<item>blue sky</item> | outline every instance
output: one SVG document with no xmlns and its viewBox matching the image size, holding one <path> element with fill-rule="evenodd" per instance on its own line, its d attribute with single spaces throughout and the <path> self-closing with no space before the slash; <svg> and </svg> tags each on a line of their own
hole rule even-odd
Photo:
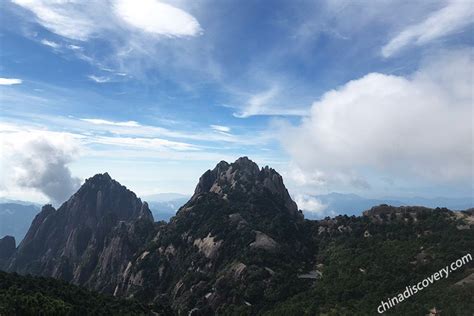
<svg viewBox="0 0 474 316">
<path fill-rule="evenodd" d="M 372 197 L 395 196 L 465 196 L 473 193 L 472 142 L 472 87 L 473 4 L 469 1 L 230 1 L 168 1 L 142 0 L 65 1 L 15 0 L 0 2 L 0 86 L 3 183 L 0 190 L 2 196 L 60 203 L 84 178 L 106 171 L 140 195 L 162 192 L 191 193 L 200 175 L 221 160 L 231 161 L 245 154 L 262 166 L 268 164 L 281 172 L 294 197 L 334 191 L 353 192 Z"/>
</svg>

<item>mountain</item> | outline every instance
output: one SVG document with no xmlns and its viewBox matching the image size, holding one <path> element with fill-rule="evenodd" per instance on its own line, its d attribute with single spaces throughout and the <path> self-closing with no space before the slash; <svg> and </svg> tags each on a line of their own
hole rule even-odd
<svg viewBox="0 0 474 316">
<path fill-rule="evenodd" d="M 112 179 L 107 173 L 97 175 L 87 180 L 83 186 L 67 201 L 57 211 L 50 205 L 45 205 L 35 218 L 28 232 L 15 253 L 8 263 L 7 270 L 16 272 L 55 277 L 107 293 L 113 293 L 128 262 L 133 254 L 150 239 L 149 232 L 153 231 L 153 218 L 147 204 L 138 199 L 135 194 Z"/>
<path fill-rule="evenodd" d="M 383 205 L 371 208 L 360 216 L 339 216 L 322 220 L 306 220 L 289 194 L 280 175 L 272 167 L 261 168 L 245 156 L 232 163 L 222 161 L 201 176 L 191 197 L 168 223 L 154 221 L 148 206 L 107 174 L 100 174 L 91 178 L 66 202 L 57 210 L 46 204 L 34 220 L 25 238 L 13 254 L 11 239 L 5 242 L 6 263 L 2 267 L 10 272 L 28 273 L 57 278 L 107 294 L 139 301 L 155 313 L 169 315 L 360 315 L 375 314 L 380 303 L 460 258 L 465 258 L 474 248 L 474 214 L 472 210 L 456 213 L 444 208 L 398 207 Z M 431 307 L 441 308 L 448 315 L 470 315 L 474 310 L 474 273 L 472 262 L 466 261 L 465 267 L 459 269 L 446 278 L 431 285 L 412 299 L 397 305 L 393 310 L 397 314 L 426 314 Z"/>
<path fill-rule="evenodd" d="M 0 203 L 0 237 L 8 235 L 14 236 L 18 243 L 23 239 L 35 216 L 40 210 L 40 206 L 31 203 L 19 201 L 8 201 L 10 202 Z"/>
<path fill-rule="evenodd" d="M 0 204 L 9 203 L 13 204 L 26 205 L 30 205 L 37 206 L 39 209 L 41 206 L 41 205 L 37 203 L 28 201 L 24 201 L 20 200 L 12 199 L 1 197 L 0 200 Z"/>
<path fill-rule="evenodd" d="M 180 314 L 198 308 L 202 313 L 229 312 L 234 306 L 250 304 L 248 295 L 254 304 L 261 299 L 262 292 L 266 287 L 269 291 L 279 280 L 270 281 L 271 276 L 281 271 L 295 268 L 302 265 L 304 256 L 310 252 L 300 240 L 304 240 L 304 230 L 298 225 L 303 223 L 303 217 L 290 197 L 281 177 L 275 170 L 267 167 L 261 168 L 244 156 L 231 164 L 222 161 L 212 170 L 208 170 L 202 175 L 190 200 L 182 207 L 168 225 L 164 226 L 154 238 L 154 242 L 144 249 L 130 265 L 118 294 L 127 296 L 144 297 L 158 301 Z"/>
<path fill-rule="evenodd" d="M 420 197 L 397 198 L 403 201 L 404 205 L 418 205 L 432 208 L 441 207 L 445 207 L 454 210 L 463 210 L 468 209 L 474 207 L 474 196 L 469 197 L 450 198 L 442 197 L 428 198 Z"/>
</svg>

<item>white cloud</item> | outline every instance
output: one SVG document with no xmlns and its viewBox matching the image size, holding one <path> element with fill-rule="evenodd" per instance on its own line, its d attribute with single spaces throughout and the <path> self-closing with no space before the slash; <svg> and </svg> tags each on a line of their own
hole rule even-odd
<svg viewBox="0 0 474 316">
<path fill-rule="evenodd" d="M 87 1 L 72 0 L 68 1 L 26 0 L 13 0 L 14 3 L 32 12 L 35 16 L 38 23 L 52 32 L 69 39 L 83 41 L 96 37 L 104 37 L 108 33 L 114 33 L 118 36 L 131 32 L 136 31 L 159 35 L 176 37 L 185 36 L 197 36 L 201 31 L 199 23 L 194 17 L 182 10 L 155 0 L 142 0 L 138 2 L 129 0 Z"/>
<path fill-rule="evenodd" d="M 63 202 L 80 186 L 80 180 L 72 175 L 68 166 L 79 154 L 80 149 L 77 138 L 71 134 L 67 133 L 51 132 L 38 130 L 30 131 L 10 125 L 2 125 L 0 127 L 0 141 L 3 151 L 1 158 L 2 187 L 8 191 L 13 190 L 33 190 L 47 196 L 52 203 L 58 204 Z"/>
<path fill-rule="evenodd" d="M 223 132 L 226 133 L 230 132 L 231 128 L 226 126 L 218 125 L 210 125 L 211 128 L 219 132 Z"/>
<path fill-rule="evenodd" d="M 20 125 L 8 123 L 0 123 L 0 147 L 2 151 L 0 158 L 0 196 L 30 197 L 36 200 L 44 200 L 36 195 L 40 193 L 56 205 L 66 200 L 79 186 L 80 180 L 71 173 L 69 166 L 77 161 L 81 162 L 79 170 L 87 169 L 85 178 L 101 170 L 107 170 L 110 162 L 122 159 L 128 162 L 138 159 L 155 161 L 160 159 L 189 160 L 217 160 L 216 154 L 207 152 L 201 152 L 199 147 L 192 144 L 157 138 L 114 136 L 106 136 L 91 132 L 80 133 L 72 132 L 58 132 L 29 125 Z M 86 155 L 88 162 L 80 161 Z M 92 169 L 90 165 L 90 161 L 94 161 Z"/>
<path fill-rule="evenodd" d="M 77 45 L 73 45 L 71 44 L 67 46 L 68 48 L 75 51 L 79 51 L 82 50 L 82 47 Z"/>
<path fill-rule="evenodd" d="M 105 76 L 101 76 L 89 75 L 88 78 L 93 81 L 97 83 L 105 83 L 110 81 L 112 79 L 109 77 Z"/>
<path fill-rule="evenodd" d="M 241 114 L 235 115 L 238 117 L 247 117 L 259 114 L 264 113 L 264 108 L 268 103 L 270 101 L 277 95 L 279 89 L 273 88 L 254 95 L 250 98 L 245 108 Z"/>
<path fill-rule="evenodd" d="M 22 80 L 21 79 L 11 78 L 0 78 L 0 85 L 12 85 L 21 84 L 22 82 Z"/>
<path fill-rule="evenodd" d="M 447 2 L 446 6 L 430 15 L 423 21 L 419 23 L 410 25 L 404 29 L 393 38 L 382 48 L 381 52 L 384 57 L 389 57 L 406 47 L 412 45 L 423 45 L 440 38 L 461 30 L 473 22 L 473 2 L 466 0 L 452 0 Z"/>
<path fill-rule="evenodd" d="M 233 161 L 240 155 L 242 148 L 248 148 L 250 142 L 256 141 L 247 135 L 241 139 L 235 139 L 236 144 L 211 143 L 217 141 L 234 141 L 233 137 L 219 133 L 212 132 L 205 128 L 205 134 L 195 130 L 189 131 L 172 131 L 157 127 L 137 123 L 119 122 L 95 119 L 91 122 L 73 118 L 33 114 L 29 113 L 22 119 L 2 117 L 0 124 L 0 147 L 3 151 L 0 157 L 0 196 L 42 202 L 46 202 L 45 193 L 59 202 L 68 194 L 49 190 L 60 187 L 66 189 L 74 187 L 66 181 L 60 186 L 57 178 L 46 177 L 45 168 L 56 170 L 60 179 L 67 179 L 67 170 L 71 170 L 71 178 L 87 178 L 98 172 L 109 172 L 120 181 L 131 185 L 134 190 L 139 183 L 142 190 L 150 190 L 150 185 L 156 189 L 156 185 L 171 190 L 187 190 L 195 185 L 195 179 L 205 170 L 220 160 Z M 198 144 L 176 140 L 184 138 L 198 139 Z M 269 161 L 269 158 L 254 157 L 258 161 Z M 50 185 L 44 185 L 47 178 L 52 180 Z M 260 136 L 252 134 L 256 139 Z M 35 117 L 35 122 L 29 118 Z M 40 197 L 37 192 L 43 192 Z M 157 179 L 156 174 L 161 174 Z"/>
<path fill-rule="evenodd" d="M 170 5 L 153 0 L 142 0 L 139 2 L 131 0 L 119 0 L 114 3 L 114 8 L 116 15 L 122 19 L 131 26 L 143 31 L 154 34 L 172 37 L 189 36 L 195 36 L 201 33 L 201 28 L 197 20 L 192 16 L 186 12 Z"/>
<path fill-rule="evenodd" d="M 62 46 L 61 45 L 55 42 L 44 39 L 40 41 L 41 43 L 42 44 L 46 46 L 50 47 L 54 49 L 57 49 Z"/>
<path fill-rule="evenodd" d="M 367 179 L 379 176 L 406 180 L 410 183 L 423 180 L 426 184 L 443 183 L 462 183 L 471 179 L 473 167 L 473 91 L 472 70 L 474 66 L 469 50 L 460 52 L 444 53 L 441 57 L 429 59 L 418 71 L 407 77 L 372 73 L 325 93 L 319 101 L 313 104 L 310 117 L 303 120 L 299 126 L 293 127 L 289 126 L 283 127 L 281 138 L 283 144 L 294 162 L 305 176 L 295 176 L 303 185 L 312 182 L 323 185 L 334 182 L 344 182 L 353 186 L 368 186 Z"/>
<path fill-rule="evenodd" d="M 8 144 L 23 143 L 27 140 L 32 139 L 53 139 L 57 148 L 64 147 L 67 152 L 72 152 L 74 148 L 80 148 L 89 155 L 114 155 L 113 153 L 118 150 L 138 152 L 138 156 L 144 153 L 154 155 L 158 157 L 157 153 L 190 152 L 196 152 L 202 149 L 198 146 L 190 143 L 170 140 L 153 136 L 132 136 L 127 133 L 117 133 L 112 131 L 113 136 L 105 135 L 99 130 L 89 129 L 84 133 L 84 129 L 64 133 L 28 125 L 20 125 L 8 123 L 0 123 L 0 137 L 5 140 L 8 140 Z M 140 125 L 136 122 L 132 121 L 124 122 L 116 122 L 94 119 L 89 123 L 107 126 L 107 132 L 113 127 L 122 128 L 135 128 L 140 129 Z M 100 150 L 93 145 L 101 145 Z"/>
<path fill-rule="evenodd" d="M 296 108 L 290 107 L 285 107 L 279 106 L 275 104 L 280 94 L 280 89 L 276 87 L 273 87 L 257 94 L 251 95 L 244 107 L 243 107 L 239 113 L 233 113 L 234 116 L 240 118 L 245 118 L 258 115 L 271 115 L 294 116 L 303 116 L 308 114 L 307 110 L 303 109 Z"/>
<path fill-rule="evenodd" d="M 115 126 L 132 127 L 139 127 L 141 126 L 138 122 L 134 121 L 130 121 L 118 122 L 100 119 L 81 119 L 81 121 L 83 121 L 98 125 L 111 125 Z"/>
<path fill-rule="evenodd" d="M 297 204 L 299 209 L 303 210 L 306 214 L 306 212 L 311 213 L 315 215 L 322 216 L 324 215 L 328 205 L 324 205 L 320 200 L 309 195 L 297 194 L 294 199 Z"/>
<path fill-rule="evenodd" d="M 99 136 L 95 136 L 87 140 L 87 143 L 91 144 L 96 143 L 96 144 L 109 145 L 124 147 L 141 148 L 141 149 L 156 150 L 169 149 L 177 151 L 192 151 L 200 149 L 196 146 L 188 143 L 172 141 L 164 139 L 156 138 L 128 137 L 117 137 Z"/>
<path fill-rule="evenodd" d="M 170 138 L 191 141 L 222 142 L 232 144 L 244 144 L 248 146 L 255 145 L 261 145 L 267 142 L 269 138 L 268 135 L 251 133 L 253 135 L 235 135 L 221 131 L 218 133 L 213 132 L 211 133 L 207 130 L 201 131 L 195 128 L 191 131 L 179 130 L 172 130 L 158 126 L 146 125 L 141 124 L 135 121 L 118 122 L 95 118 L 84 118 L 78 120 L 95 125 L 88 128 L 97 132 L 109 132 L 115 134 L 136 137 L 150 138 L 154 137 L 165 138 Z M 58 118 L 44 117 L 44 121 L 51 121 L 51 124 L 57 124 L 66 125 L 71 128 L 76 125 L 75 120 Z M 227 128 L 224 126 L 219 126 L 222 127 Z"/>
<path fill-rule="evenodd" d="M 58 1 L 36 0 L 13 0 L 14 3 L 23 7 L 29 10 L 35 14 L 38 23 L 52 32 L 64 37 L 76 40 L 87 40 L 95 31 L 97 24 L 93 17 L 89 16 L 88 13 L 93 13 L 93 11 L 89 12 L 82 10 L 87 7 L 81 5 L 80 1 Z"/>
<path fill-rule="evenodd" d="M 206 79 L 217 76 L 219 68 L 208 54 L 206 49 L 196 50 L 189 47 L 199 45 L 193 41 L 176 40 L 176 38 L 187 38 L 197 36 L 202 33 L 200 24 L 195 17 L 185 11 L 183 3 L 179 4 L 180 8 L 154 0 L 129 1 L 125 0 L 84 1 L 77 0 L 59 1 L 37 0 L 12 0 L 26 10 L 21 16 L 26 21 L 31 20 L 59 36 L 55 41 L 60 47 L 54 52 L 66 55 L 72 54 L 101 70 L 109 69 L 110 75 L 105 77 L 93 76 L 88 78 L 102 83 L 107 77 L 114 78 L 118 76 L 130 78 L 147 80 L 151 69 L 168 69 L 170 76 L 175 74 L 170 69 L 181 71 L 186 68 L 190 73 L 206 74 Z M 31 38 L 38 31 L 29 24 L 22 24 L 21 29 L 30 30 L 24 35 Z M 97 51 L 97 45 L 87 45 L 99 42 L 102 49 Z M 196 7 L 188 3 L 187 7 Z"/>
</svg>

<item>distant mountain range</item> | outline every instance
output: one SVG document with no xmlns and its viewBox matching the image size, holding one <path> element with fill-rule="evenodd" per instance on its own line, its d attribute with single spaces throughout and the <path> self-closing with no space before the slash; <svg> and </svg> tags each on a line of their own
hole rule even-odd
<svg viewBox="0 0 474 316">
<path fill-rule="evenodd" d="M 316 195 L 309 196 L 317 201 L 324 206 L 324 212 L 316 213 L 303 209 L 306 218 L 313 219 L 324 217 L 325 215 L 321 216 L 321 213 L 326 214 L 338 215 L 340 214 L 360 216 L 363 211 L 367 210 L 376 205 L 385 204 L 395 206 L 403 206 L 414 205 L 432 208 L 441 207 L 445 207 L 454 210 L 463 210 L 474 207 L 474 197 L 452 198 L 440 197 L 434 198 L 412 197 L 400 197 L 375 199 L 362 197 L 355 194 L 329 193 L 330 194 Z"/>
<path fill-rule="evenodd" d="M 40 206 L 35 204 L 29 204 L 28 202 L 16 201 L 5 203 L 0 203 L 0 238 L 6 235 L 10 235 L 15 237 L 16 241 L 20 242 L 24 237 L 34 218 L 40 211 Z"/>
<path fill-rule="evenodd" d="M 474 250 L 474 210 L 453 212 L 445 208 L 375 206 L 356 217 L 338 216 L 321 220 L 306 220 L 289 194 L 280 175 L 272 167 L 261 168 L 245 156 L 232 163 L 222 161 L 200 177 L 193 195 L 168 222 L 155 222 L 148 204 L 107 174 L 98 174 L 86 180 L 79 190 L 57 209 L 45 204 L 34 219 L 22 243 L 16 249 L 13 237 L 0 238 L 0 270 L 55 278 L 108 295 L 92 301 L 89 310 L 99 310 L 101 303 L 122 304 L 111 300 L 110 296 L 135 299 L 141 303 L 121 305 L 131 314 L 190 315 L 376 315 L 380 301 L 394 296 L 448 264 Z M 474 313 L 474 272 L 470 263 L 420 293 L 416 297 L 394 307 L 393 312 L 399 315 L 425 315 L 431 307 L 441 308 L 446 315 L 465 315 Z M 53 314 L 68 303 L 74 314 L 80 312 L 80 303 L 94 296 L 84 292 L 84 299 L 71 301 L 62 291 L 77 292 L 78 288 L 65 286 L 49 279 L 25 278 L 0 274 L 0 278 L 10 280 L 10 285 L 0 284 L 0 297 L 9 297 L 5 307 L 0 299 L 0 314 L 6 314 L 18 304 L 36 299 L 30 288 L 37 288 L 43 292 Z M 29 305 L 31 314 L 38 314 L 43 305 Z M 18 288 L 22 282 L 28 282 L 28 286 Z"/>
<path fill-rule="evenodd" d="M 183 205 L 189 200 L 190 196 L 176 193 L 158 193 L 160 194 L 147 195 L 142 197 L 142 200 L 147 201 L 149 205 L 151 211 L 156 222 L 157 221 L 169 221 L 171 217 L 175 215 L 178 209 Z"/>
</svg>

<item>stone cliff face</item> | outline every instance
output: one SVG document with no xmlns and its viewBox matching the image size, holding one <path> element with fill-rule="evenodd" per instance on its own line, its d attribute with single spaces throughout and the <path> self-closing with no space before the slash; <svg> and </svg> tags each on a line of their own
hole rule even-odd
<svg viewBox="0 0 474 316">
<path fill-rule="evenodd" d="M 50 205 L 44 206 L 33 222 L 26 236 L 7 265 L 7 270 L 22 273 L 28 273 L 64 279 L 75 284 L 84 285 L 100 291 L 112 293 L 115 287 L 121 272 L 125 267 L 128 258 L 145 242 L 149 234 L 153 229 L 153 218 L 147 204 L 140 201 L 135 194 L 114 180 L 106 173 L 97 175 L 87 180 L 83 186 L 66 202 L 57 211 Z"/>
</svg>

